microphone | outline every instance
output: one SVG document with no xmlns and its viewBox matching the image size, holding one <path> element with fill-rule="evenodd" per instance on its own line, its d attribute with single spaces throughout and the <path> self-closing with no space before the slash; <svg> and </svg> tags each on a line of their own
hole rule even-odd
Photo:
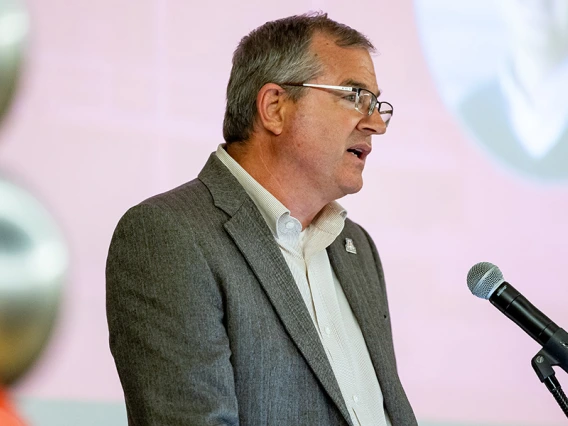
<svg viewBox="0 0 568 426">
<path fill-rule="evenodd" d="M 502 273 L 498 267 L 488 262 L 482 262 L 473 266 L 467 274 L 467 283 L 470 290 L 475 296 L 488 300 L 510 319 L 520 327 L 544 348 L 550 356 L 552 356 L 559 366 L 568 372 L 568 333 L 557 325 L 532 304 L 519 292 L 511 285 L 505 281 Z"/>
</svg>

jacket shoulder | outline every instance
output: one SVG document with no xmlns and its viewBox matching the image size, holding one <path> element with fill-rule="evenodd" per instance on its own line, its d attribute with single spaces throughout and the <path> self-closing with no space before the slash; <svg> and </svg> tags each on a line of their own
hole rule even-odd
<svg viewBox="0 0 568 426">
<path fill-rule="evenodd" d="M 180 210 L 186 212 L 193 206 L 205 206 L 212 203 L 212 197 L 207 187 L 197 178 L 196 178 L 177 187 L 151 197 L 141 202 L 136 206 L 150 206 L 171 212 L 175 212 Z"/>
</svg>

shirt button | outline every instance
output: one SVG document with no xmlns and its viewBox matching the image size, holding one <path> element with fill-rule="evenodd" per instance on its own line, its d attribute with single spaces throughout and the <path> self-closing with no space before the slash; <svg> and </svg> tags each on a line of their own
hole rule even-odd
<svg viewBox="0 0 568 426">
<path fill-rule="evenodd" d="M 329 335 L 331 334 L 331 330 L 329 326 L 326 326 L 325 328 L 325 332 L 328 336 Z"/>
<path fill-rule="evenodd" d="M 352 397 L 354 402 L 357 403 L 358 403 L 359 399 L 357 395 L 353 395 L 353 397 Z"/>
<path fill-rule="evenodd" d="M 290 230 L 294 228 L 295 225 L 294 224 L 291 220 L 290 222 L 287 222 L 285 226 L 286 226 L 286 228 Z"/>
</svg>

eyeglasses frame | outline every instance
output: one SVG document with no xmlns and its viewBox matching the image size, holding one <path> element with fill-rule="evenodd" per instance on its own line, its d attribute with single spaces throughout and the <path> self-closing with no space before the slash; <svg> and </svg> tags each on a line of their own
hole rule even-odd
<svg viewBox="0 0 568 426">
<path fill-rule="evenodd" d="M 386 104 L 390 107 L 390 111 L 383 111 L 384 114 L 390 112 L 391 117 L 385 123 L 387 126 L 394 113 L 394 109 L 391 103 L 384 101 L 379 101 L 377 97 L 374 93 L 367 89 L 357 87 L 345 86 L 340 86 L 320 84 L 308 83 L 282 83 L 279 85 L 284 85 L 296 87 L 303 87 L 316 88 L 336 90 L 340 91 L 349 92 L 355 92 L 357 97 L 357 104 L 361 91 L 364 91 L 368 93 L 372 96 L 372 103 L 374 99 L 375 105 L 373 108 L 369 108 L 368 114 L 366 115 L 371 116 L 375 109 L 380 113 L 380 109 L 382 104 Z M 366 113 L 360 111 L 359 109 L 355 108 L 357 111 L 363 115 Z"/>
</svg>

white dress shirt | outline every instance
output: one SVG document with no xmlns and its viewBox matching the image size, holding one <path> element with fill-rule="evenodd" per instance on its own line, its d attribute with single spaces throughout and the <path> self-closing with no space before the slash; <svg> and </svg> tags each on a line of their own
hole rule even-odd
<svg viewBox="0 0 568 426">
<path fill-rule="evenodd" d="M 392 426 L 384 409 L 382 392 L 361 331 L 339 282 L 330 264 L 326 249 L 337 237 L 343 229 L 346 212 L 336 201 L 325 206 L 304 231 L 298 220 L 290 215 L 290 211 L 241 167 L 224 149 L 225 145 L 220 144 L 215 154 L 240 183 L 256 205 L 270 228 L 299 289 L 323 345 L 351 417 L 353 424 L 357 426 Z"/>
</svg>

